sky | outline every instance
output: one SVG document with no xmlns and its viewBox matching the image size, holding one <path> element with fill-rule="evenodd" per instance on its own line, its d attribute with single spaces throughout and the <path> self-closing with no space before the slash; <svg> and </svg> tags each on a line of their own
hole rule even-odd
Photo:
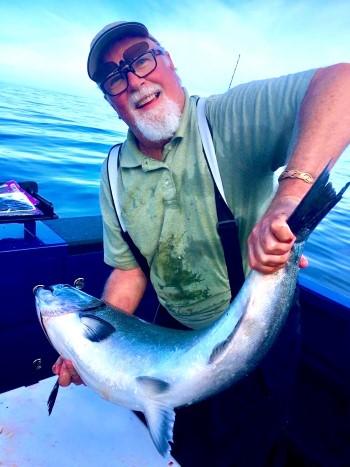
<svg viewBox="0 0 350 467">
<path fill-rule="evenodd" d="M 130 20 L 143 22 L 153 34 L 170 53 L 183 83 L 191 94 L 207 95 L 222 92 L 228 88 L 238 55 L 240 59 L 234 79 L 233 84 L 291 73 L 350 60 L 350 0 L 288 0 L 200 0 L 179 1 L 173 0 L 128 0 L 122 3 L 115 0 L 12 0 L 8 2 L 0 0 L 0 80 L 79 95 L 97 95 L 98 91 L 95 84 L 90 81 L 86 73 L 86 60 L 91 39 L 105 24 L 119 20 Z"/>
</svg>

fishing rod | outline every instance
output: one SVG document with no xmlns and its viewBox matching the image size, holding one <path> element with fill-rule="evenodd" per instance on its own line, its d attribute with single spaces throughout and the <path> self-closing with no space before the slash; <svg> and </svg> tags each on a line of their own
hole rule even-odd
<svg viewBox="0 0 350 467">
<path fill-rule="evenodd" d="M 236 72 L 240 58 L 240 54 L 238 54 L 238 55 L 235 66 L 231 79 L 229 84 L 228 91 L 231 88 L 232 82 Z"/>
</svg>

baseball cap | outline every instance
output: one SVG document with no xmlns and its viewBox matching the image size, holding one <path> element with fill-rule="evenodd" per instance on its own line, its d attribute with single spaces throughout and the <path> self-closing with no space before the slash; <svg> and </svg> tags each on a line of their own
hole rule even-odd
<svg viewBox="0 0 350 467">
<path fill-rule="evenodd" d="M 87 63 L 87 69 L 89 77 L 93 80 L 97 70 L 101 53 L 111 41 L 120 39 L 127 36 L 133 36 L 148 37 L 154 40 L 150 35 L 145 25 L 139 22 L 118 21 L 109 24 L 102 28 L 93 39 L 90 46 L 90 50 Z"/>
</svg>

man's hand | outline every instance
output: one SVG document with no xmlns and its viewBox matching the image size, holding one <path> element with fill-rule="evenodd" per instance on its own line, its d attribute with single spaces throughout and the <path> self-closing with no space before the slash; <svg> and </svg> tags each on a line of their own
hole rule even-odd
<svg viewBox="0 0 350 467">
<path fill-rule="evenodd" d="M 295 237 L 291 231 L 286 221 L 299 203 L 300 199 L 295 197 L 287 196 L 286 197 L 275 199 L 265 214 L 253 229 L 248 239 L 248 254 L 249 264 L 251 268 L 263 273 L 272 273 L 283 267 L 288 259 L 293 245 L 295 241 Z M 305 268 L 308 264 L 307 260 L 303 255 L 298 266 Z"/>
<path fill-rule="evenodd" d="M 65 387 L 73 383 L 77 385 L 85 384 L 84 383 L 76 371 L 71 361 L 59 357 L 55 363 L 52 368 L 53 373 L 59 376 L 59 386 Z"/>
</svg>

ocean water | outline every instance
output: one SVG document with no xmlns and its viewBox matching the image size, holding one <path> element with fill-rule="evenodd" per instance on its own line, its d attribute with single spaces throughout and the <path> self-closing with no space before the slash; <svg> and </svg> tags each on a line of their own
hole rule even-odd
<svg viewBox="0 0 350 467">
<path fill-rule="evenodd" d="M 123 140 L 126 132 L 126 127 L 103 99 L 76 96 L 29 88 L 19 88 L 10 84 L 0 83 L 0 180 L 5 181 L 12 179 L 19 181 L 34 180 L 39 184 L 39 193 L 52 202 L 59 217 L 73 217 L 99 214 L 98 195 L 100 167 L 111 146 Z M 337 206 L 333 209 L 312 234 L 306 246 L 305 253 L 309 257 L 310 266 L 300 273 L 305 277 L 313 279 L 323 286 L 350 299 L 350 188 Z M 350 178 L 350 147 L 332 170 L 331 178 L 335 188 L 340 189 Z"/>
</svg>

